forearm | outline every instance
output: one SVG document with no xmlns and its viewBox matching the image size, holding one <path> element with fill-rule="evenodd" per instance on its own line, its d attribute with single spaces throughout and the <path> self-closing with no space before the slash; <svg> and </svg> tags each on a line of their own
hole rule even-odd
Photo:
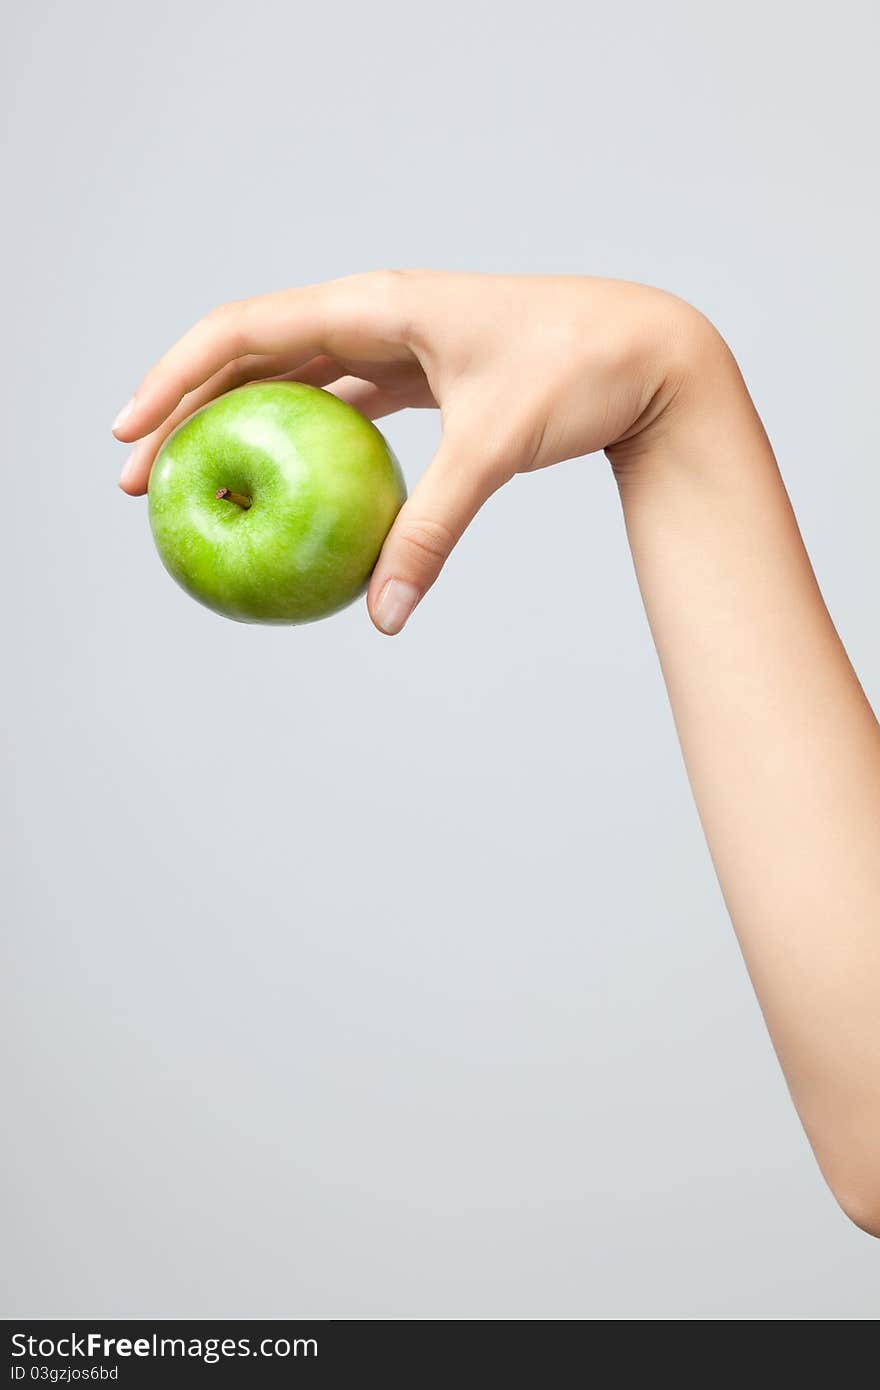
<svg viewBox="0 0 880 1390">
<path fill-rule="evenodd" d="M 635 565 L 701 820 L 743 953 L 798 1111 L 826 1177 L 852 1218 L 871 1230 L 880 1228 L 880 732 L 821 598 L 771 448 L 735 364 L 720 339 L 704 331 L 697 364 L 659 421 L 634 448 L 608 451 L 615 466 Z"/>
</svg>

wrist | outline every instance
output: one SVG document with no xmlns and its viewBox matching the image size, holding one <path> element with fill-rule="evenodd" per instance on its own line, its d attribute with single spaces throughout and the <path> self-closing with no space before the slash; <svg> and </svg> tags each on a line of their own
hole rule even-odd
<svg viewBox="0 0 880 1390">
<path fill-rule="evenodd" d="M 725 459 L 736 436 L 746 431 L 766 436 L 732 351 L 715 325 L 698 308 L 665 291 L 651 291 L 653 298 L 639 327 L 642 375 L 650 387 L 648 404 L 627 432 L 604 449 L 617 475 L 648 462 L 685 465 L 689 471 Z"/>
</svg>

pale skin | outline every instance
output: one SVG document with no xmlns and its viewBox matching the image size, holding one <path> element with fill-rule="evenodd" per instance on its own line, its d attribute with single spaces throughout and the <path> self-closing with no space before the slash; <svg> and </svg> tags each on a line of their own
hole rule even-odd
<svg viewBox="0 0 880 1390">
<path fill-rule="evenodd" d="M 374 625 L 387 634 L 399 632 L 479 508 L 515 474 L 603 450 L 614 468 L 635 566 L 700 817 L 739 942 L 791 1094 L 823 1174 L 843 1210 L 861 1229 L 880 1237 L 880 729 L 824 605 L 766 434 L 731 352 L 713 324 L 672 294 L 628 282 L 592 278 L 482 276 L 416 270 L 367 274 L 225 305 L 197 324 L 150 370 L 113 427 L 118 439 L 136 443 L 120 479 L 124 492 L 143 495 L 156 452 L 166 434 L 197 407 L 237 384 L 282 376 L 327 387 L 375 419 L 410 406 L 440 408 L 443 431 L 437 453 L 391 529 L 372 577 L 366 602 Z"/>
</svg>

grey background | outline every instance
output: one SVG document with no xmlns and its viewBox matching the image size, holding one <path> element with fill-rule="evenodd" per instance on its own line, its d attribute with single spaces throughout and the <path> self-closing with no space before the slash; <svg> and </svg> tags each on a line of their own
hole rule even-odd
<svg viewBox="0 0 880 1390">
<path fill-rule="evenodd" d="M 826 596 L 870 696 L 879 695 L 876 376 L 878 13 L 873 4 L 444 4 L 224 3 L 19 5 L 6 18 L 3 70 L 4 637 L 6 1060 L 3 1311 L 9 1316 L 264 1316 L 687 1319 L 873 1318 L 880 1307 L 880 1247 L 845 1222 L 817 1173 L 763 1028 L 702 842 L 635 583 L 609 467 L 598 457 L 517 480 L 482 513 L 401 640 L 380 639 L 359 606 L 309 629 L 268 631 L 225 623 L 187 600 L 161 570 L 143 507 L 114 488 L 123 453 L 108 424 L 152 359 L 214 302 L 361 269 L 399 265 L 614 274 L 669 287 L 709 313 L 733 346 L 773 440 Z M 411 482 L 431 455 L 437 421 L 422 413 L 386 425 Z"/>
</svg>

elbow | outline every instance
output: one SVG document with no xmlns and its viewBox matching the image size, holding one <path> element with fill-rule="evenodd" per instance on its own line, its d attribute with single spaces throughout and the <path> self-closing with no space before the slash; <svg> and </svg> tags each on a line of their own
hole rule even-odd
<svg viewBox="0 0 880 1390">
<path fill-rule="evenodd" d="M 868 1235 L 880 1239 L 880 1194 L 870 1202 L 864 1202 L 859 1199 L 854 1200 L 838 1199 L 839 1204 L 844 1213 L 855 1226 Z"/>
<path fill-rule="evenodd" d="M 878 1180 L 869 1189 L 859 1186 L 842 1188 L 837 1185 L 832 1185 L 832 1192 L 840 1208 L 851 1222 L 862 1231 L 880 1240 L 880 1174 Z"/>
<path fill-rule="evenodd" d="M 858 1229 L 880 1240 L 880 1135 L 871 1118 L 866 1120 L 864 1108 L 860 1108 L 856 1116 L 856 1122 L 845 1125 L 838 1119 L 832 1143 L 823 1135 L 824 1143 L 812 1145 L 825 1181 L 842 1212 Z"/>
</svg>

